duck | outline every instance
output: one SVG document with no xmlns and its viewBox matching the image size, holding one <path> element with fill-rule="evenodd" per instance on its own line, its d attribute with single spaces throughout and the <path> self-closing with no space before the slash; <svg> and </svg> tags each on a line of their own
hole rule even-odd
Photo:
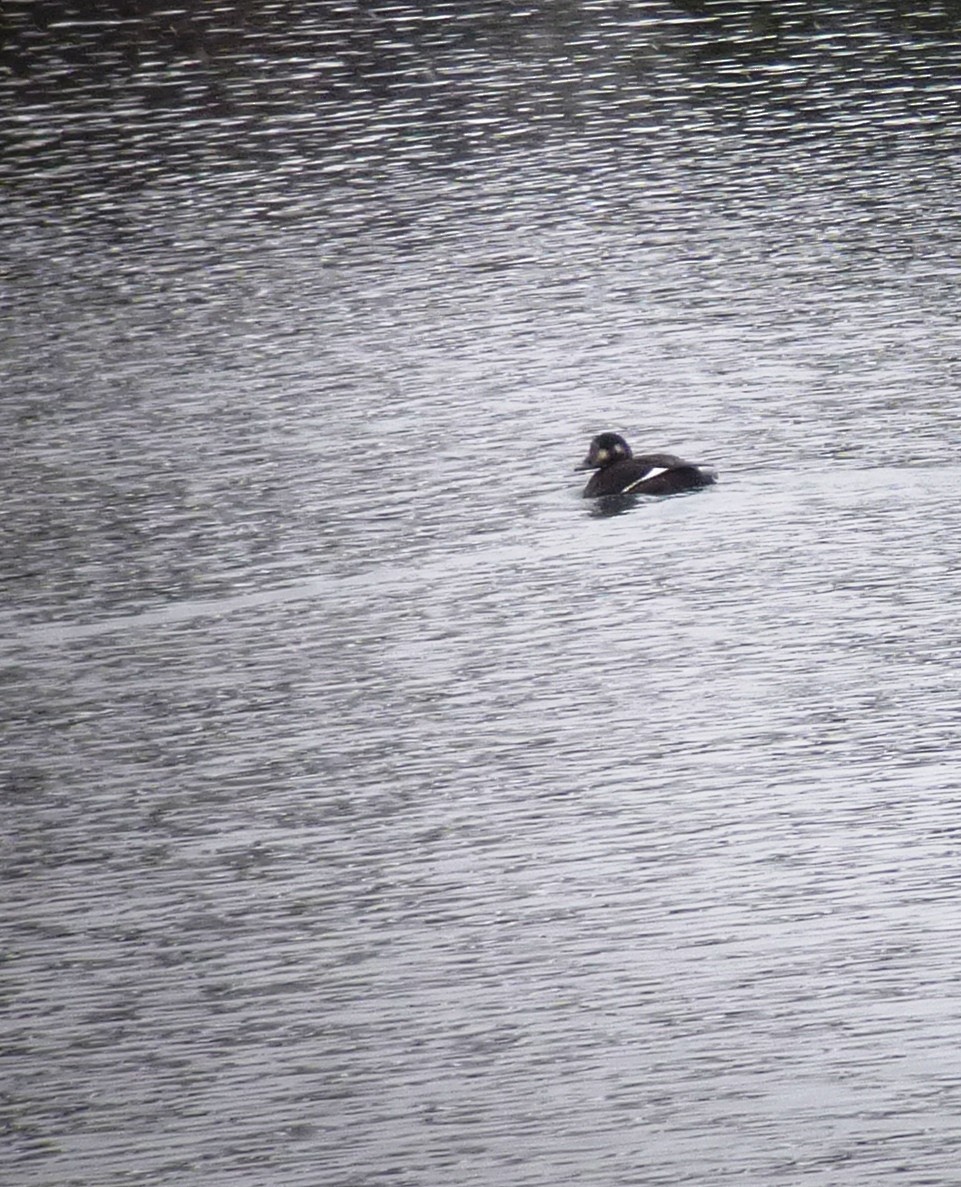
<svg viewBox="0 0 961 1187">
<path fill-rule="evenodd" d="M 674 455 L 663 453 L 635 456 L 624 438 L 619 434 L 605 431 L 592 439 L 587 456 L 574 471 L 595 470 L 583 491 L 584 498 L 600 498 L 614 496 L 664 496 L 694 490 L 717 482 L 717 472 L 711 467 L 688 462 Z"/>
</svg>

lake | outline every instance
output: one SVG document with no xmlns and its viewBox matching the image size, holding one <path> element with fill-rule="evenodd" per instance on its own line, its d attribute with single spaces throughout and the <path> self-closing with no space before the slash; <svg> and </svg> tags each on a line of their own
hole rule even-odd
<svg viewBox="0 0 961 1187">
<path fill-rule="evenodd" d="M 16 1187 L 489 1185 L 954 1184 L 961 1155 L 960 824 L 961 622 L 958 284 L 961 279 L 961 35 L 951 9 L 590 3 L 413 5 L 222 4 L 199 10 L 12 4 L 1 108 L 4 312 L 0 553 L 6 1034 L 0 1179 Z M 718 468 L 717 487 L 599 515 L 573 469 L 602 429 Z"/>
</svg>

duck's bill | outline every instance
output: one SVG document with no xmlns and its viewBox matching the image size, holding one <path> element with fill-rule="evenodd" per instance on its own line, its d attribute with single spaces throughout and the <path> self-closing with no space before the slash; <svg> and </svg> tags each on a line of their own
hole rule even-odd
<svg viewBox="0 0 961 1187">
<path fill-rule="evenodd" d="M 596 463 L 589 456 L 582 462 L 574 467 L 574 472 L 577 472 L 596 469 L 597 467 Z"/>
</svg>

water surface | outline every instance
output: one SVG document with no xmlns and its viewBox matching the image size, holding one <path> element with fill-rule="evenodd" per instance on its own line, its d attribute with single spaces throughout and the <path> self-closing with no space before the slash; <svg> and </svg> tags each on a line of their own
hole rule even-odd
<svg viewBox="0 0 961 1187">
<path fill-rule="evenodd" d="M 2 578 L 7 1029 L 3 1180 L 23 1186 L 142 1184 L 831 1184 L 954 1182 L 959 1156 L 957 829 L 959 429 L 957 41 L 950 23 L 773 5 L 774 26 L 672 7 L 593 4 L 579 12 L 386 6 L 349 17 L 347 6 L 215 7 L 208 18 L 123 21 L 16 8 L 5 136 Z M 719 486 L 610 517 L 593 515 L 572 468 L 602 428 L 718 466 Z"/>
</svg>

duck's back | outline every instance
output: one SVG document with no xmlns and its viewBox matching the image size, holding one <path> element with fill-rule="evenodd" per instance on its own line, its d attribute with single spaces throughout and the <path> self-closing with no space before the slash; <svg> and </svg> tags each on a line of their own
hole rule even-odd
<svg viewBox="0 0 961 1187">
<path fill-rule="evenodd" d="M 665 495 L 696 489 L 714 483 L 717 477 L 712 471 L 703 469 L 674 455 L 660 453 L 623 458 L 599 469 L 592 476 L 583 493 L 585 497 L 601 497 L 611 495 L 634 494 Z"/>
</svg>

